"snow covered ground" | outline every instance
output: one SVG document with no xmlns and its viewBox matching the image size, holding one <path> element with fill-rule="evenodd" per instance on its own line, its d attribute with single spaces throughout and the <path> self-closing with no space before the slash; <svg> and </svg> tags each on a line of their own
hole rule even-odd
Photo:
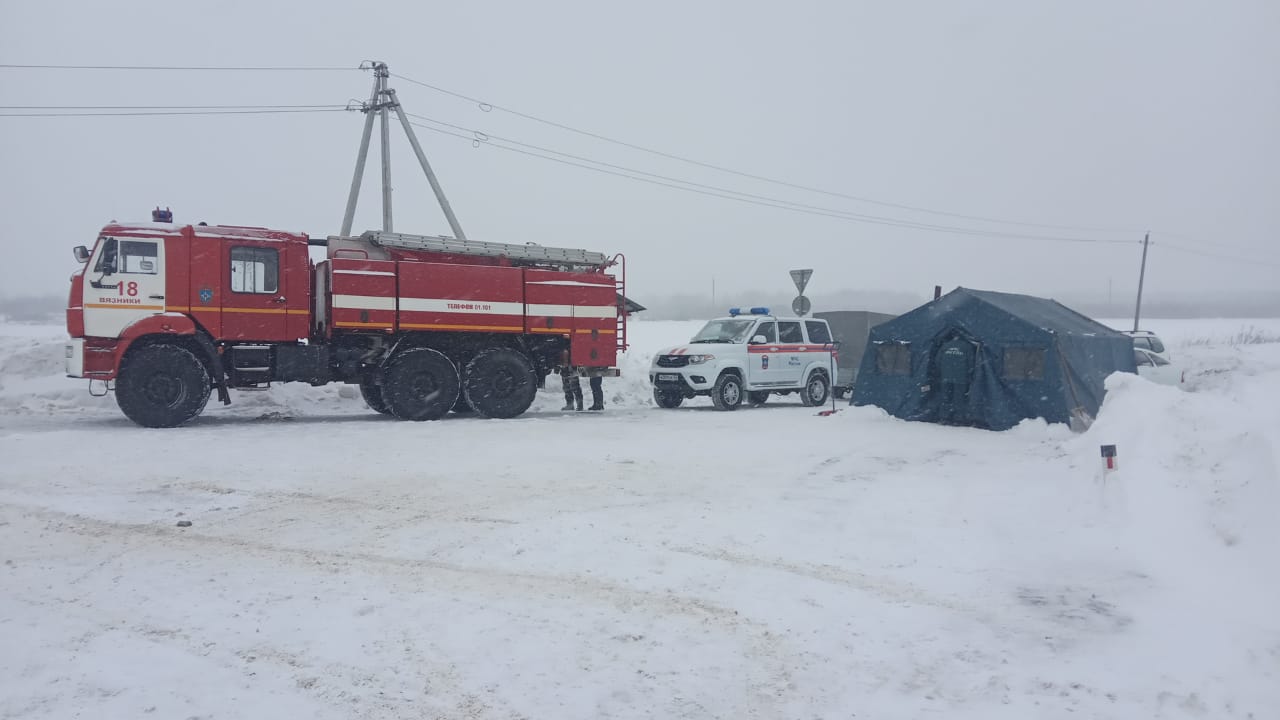
<svg viewBox="0 0 1280 720">
<path fill-rule="evenodd" d="M 635 323 L 623 380 L 606 381 L 606 413 L 561 413 L 557 387 L 543 392 L 533 412 L 508 422 L 459 417 L 432 423 L 400 423 L 367 411 L 351 387 L 280 387 L 215 406 L 187 428 L 146 431 L 122 418 L 111 397 L 90 398 L 83 382 L 61 377 L 61 328 L 0 324 L 0 718 L 1257 718 L 1280 718 L 1280 321 L 1150 321 L 1188 371 L 1188 393 L 1117 375 L 1099 420 L 1083 435 L 1033 421 L 1003 433 L 901 422 L 867 407 L 820 418 L 794 400 L 722 414 L 701 399 L 673 412 L 651 407 L 645 370 L 654 349 L 686 340 L 698 323 Z M 1121 470 L 1103 479 L 1098 447 L 1117 443 Z"/>
</svg>

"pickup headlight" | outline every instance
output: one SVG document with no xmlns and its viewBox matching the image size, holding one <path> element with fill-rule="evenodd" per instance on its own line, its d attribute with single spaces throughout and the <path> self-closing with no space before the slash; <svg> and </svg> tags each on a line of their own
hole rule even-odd
<svg viewBox="0 0 1280 720">
<path fill-rule="evenodd" d="M 716 356 L 709 354 L 701 354 L 697 355 L 692 355 L 688 356 L 690 364 L 702 364 L 714 360 Z"/>
</svg>

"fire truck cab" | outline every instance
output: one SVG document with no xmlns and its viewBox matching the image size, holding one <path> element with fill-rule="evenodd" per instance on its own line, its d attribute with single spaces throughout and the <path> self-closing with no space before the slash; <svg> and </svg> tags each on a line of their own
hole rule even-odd
<svg viewBox="0 0 1280 720">
<path fill-rule="evenodd" d="M 73 275 L 67 313 L 66 374 L 105 383 L 126 415 L 143 426 L 178 426 L 199 414 L 214 390 L 223 403 L 230 403 L 229 389 L 261 389 L 273 382 L 357 383 L 372 409 L 407 420 L 436 419 L 453 410 L 472 410 L 486 417 L 513 417 L 524 412 L 552 369 L 560 366 L 582 375 L 617 375 L 616 354 L 626 345 L 622 282 L 604 271 L 622 260 L 582 250 L 456 240 L 452 238 L 372 232 L 353 237 L 311 238 L 304 234 L 241 226 L 182 225 L 156 222 L 106 225 L 93 246 L 74 249 L 82 269 Z M 327 247 L 326 259 L 313 263 L 308 252 L 311 245 Z"/>
</svg>

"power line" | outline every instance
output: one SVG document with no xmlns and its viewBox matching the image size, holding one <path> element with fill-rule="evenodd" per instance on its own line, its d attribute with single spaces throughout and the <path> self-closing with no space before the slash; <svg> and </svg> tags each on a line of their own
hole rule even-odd
<svg viewBox="0 0 1280 720">
<path fill-rule="evenodd" d="M 592 161 L 579 162 L 495 142 L 488 135 L 484 140 L 419 123 L 411 123 L 417 127 L 464 140 L 474 144 L 478 142 L 500 149 L 605 174 L 698 194 L 811 215 L 877 225 L 989 238 L 1105 244 L 1130 244 L 1135 241 L 1104 240 L 1016 234 L 957 227 L 932 225 L 872 216 L 862 216 L 828 208 L 804 205 L 766 196 L 756 196 L 725 189 L 623 168 L 619 171 L 607 168 L 622 168 L 605 164 L 591 165 Z M 557 153 L 566 157 L 577 158 L 563 153 Z M 651 177 L 632 174 L 630 172 L 640 173 Z"/>
<path fill-rule="evenodd" d="M 1096 239 L 1009 233 L 1001 231 L 940 225 L 851 212 L 835 208 L 818 206 L 691 181 L 641 170 L 568 153 L 495 135 L 411 113 L 405 113 L 409 116 L 442 126 L 471 133 L 473 143 L 488 142 L 495 140 L 542 153 L 547 153 L 572 160 L 672 183 L 676 183 L 717 193 L 719 197 L 731 195 L 767 203 L 774 207 L 784 206 L 821 213 L 828 216 L 908 228 L 984 236 L 1066 242 L 1087 242 L 1128 243 L 1132 241 L 1100 240 Z"/>
<path fill-rule="evenodd" d="M 158 110 L 202 110 L 225 109 L 279 109 L 283 108 L 296 109 L 326 109 L 331 108 L 346 109 L 346 104 L 289 104 L 251 105 L 73 105 L 52 105 L 46 106 L 34 105 L 26 106 L 20 105 L 0 106 L 0 110 Z"/>
<path fill-rule="evenodd" d="M 199 116 L 232 115 L 286 114 L 305 113 L 346 112 L 345 105 L 327 108 L 300 109 L 296 108 L 244 110 L 192 110 L 170 111 L 85 111 L 59 112 L 0 112 L 0 117 L 16 118 L 20 117 L 43 118 L 74 117 L 128 117 L 151 116 Z"/>
<path fill-rule="evenodd" d="M 358 70 L 358 67 L 324 66 L 171 66 L 149 65 L 72 65 L 38 64 L 0 64 L 0 69 L 84 70 L 137 71 L 279 71 L 283 72 L 306 71 L 335 71 Z"/>
<path fill-rule="evenodd" d="M 1135 234 L 1140 231 L 1131 229 L 1107 228 L 1027 222 L 938 210 L 912 205 L 884 201 L 782 180 L 743 171 L 647 147 L 574 127 L 492 103 L 396 73 L 390 73 L 394 77 L 425 88 L 474 103 L 485 112 L 496 110 L 562 130 L 658 156 L 746 178 L 777 185 L 880 206 L 960 219 L 1000 224 L 1084 232 L 1127 233 Z"/>
<path fill-rule="evenodd" d="M 1152 241 L 1153 245 L 1191 254 L 1207 257 L 1227 260 L 1239 263 L 1254 265 L 1261 265 L 1276 268 L 1280 268 L 1280 263 L 1271 262 L 1259 259 L 1213 252 L 1183 246 L 1160 241 Z"/>
</svg>

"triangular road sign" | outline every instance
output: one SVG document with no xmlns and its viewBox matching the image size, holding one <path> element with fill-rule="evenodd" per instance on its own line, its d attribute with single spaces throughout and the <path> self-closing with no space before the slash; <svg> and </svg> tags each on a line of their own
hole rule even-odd
<svg viewBox="0 0 1280 720">
<path fill-rule="evenodd" d="M 813 273 L 813 269 L 799 269 L 795 270 L 791 270 L 790 274 L 800 294 L 803 294 L 809 280 Z"/>
</svg>

